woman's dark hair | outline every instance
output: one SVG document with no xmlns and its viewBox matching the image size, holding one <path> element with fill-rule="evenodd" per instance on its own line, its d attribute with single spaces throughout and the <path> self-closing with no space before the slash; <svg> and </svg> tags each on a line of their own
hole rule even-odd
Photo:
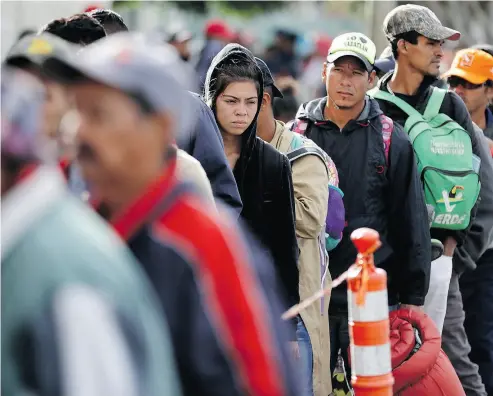
<svg viewBox="0 0 493 396">
<path fill-rule="evenodd" d="M 401 39 L 415 45 L 418 43 L 418 37 L 421 36 L 420 34 L 415 31 L 411 31 L 409 32 L 403 33 L 395 36 L 393 40 L 391 42 L 392 53 L 394 57 L 395 61 L 396 60 L 398 59 L 398 55 L 397 44 Z"/>
<path fill-rule="evenodd" d="M 211 80 L 210 89 L 206 99 L 213 110 L 215 110 L 217 97 L 233 82 L 251 81 L 255 83 L 258 96 L 261 94 L 260 83 L 261 74 L 260 70 L 254 61 L 252 62 L 246 61 L 242 62 L 242 59 L 235 58 L 237 59 L 227 59 L 224 64 L 220 64 L 215 71 L 213 80 Z"/>
</svg>

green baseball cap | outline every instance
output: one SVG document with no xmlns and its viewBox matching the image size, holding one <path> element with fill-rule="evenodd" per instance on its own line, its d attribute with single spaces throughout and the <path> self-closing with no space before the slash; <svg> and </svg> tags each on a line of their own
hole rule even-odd
<svg viewBox="0 0 493 396">
<path fill-rule="evenodd" d="M 332 63 L 344 56 L 350 56 L 358 58 L 364 64 L 367 71 L 370 72 L 373 70 L 376 56 L 376 47 L 372 40 L 362 33 L 352 32 L 353 33 L 348 33 L 338 36 L 333 40 L 327 56 L 327 62 Z"/>
</svg>

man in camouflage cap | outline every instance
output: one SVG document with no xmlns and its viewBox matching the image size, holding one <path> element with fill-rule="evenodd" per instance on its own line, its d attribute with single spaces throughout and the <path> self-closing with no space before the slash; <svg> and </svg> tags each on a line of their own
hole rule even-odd
<svg viewBox="0 0 493 396">
<path fill-rule="evenodd" d="M 391 42 L 399 35 L 409 32 L 414 31 L 429 39 L 440 41 L 443 40 L 450 40 L 455 41 L 459 39 L 461 35 L 458 31 L 443 26 L 441 22 L 433 12 L 429 8 L 422 6 L 410 4 L 406 4 L 398 7 L 389 12 L 383 22 L 384 32 L 386 36 Z"/>
<path fill-rule="evenodd" d="M 475 262 L 487 247 L 491 221 L 479 203 L 472 227 L 461 231 L 436 228 L 431 227 L 431 237 L 440 240 L 444 246 L 444 255 L 432 262 L 429 288 L 424 307 L 425 312 L 432 317 L 440 331 L 443 325 L 442 337 L 444 350 L 450 359 L 468 395 L 487 395 L 478 372 L 478 367 L 471 362 L 468 356 L 470 348 L 464 328 L 464 314 L 459 284 L 459 275 L 465 271 L 475 269 Z M 423 115 L 437 83 L 440 72 L 440 64 L 443 57 L 443 44 L 445 40 L 457 41 L 460 37 L 460 32 L 444 26 L 433 12 L 426 7 L 408 4 L 397 7 L 386 16 L 383 23 L 383 30 L 390 44 L 395 62 L 395 69 L 387 74 L 381 79 L 372 95 L 377 95 L 380 91 L 402 100 Z M 467 133 L 471 140 L 473 154 L 482 159 L 479 173 L 481 184 L 480 198 L 482 203 L 492 191 L 493 181 L 489 175 L 491 168 L 489 151 L 483 144 L 482 134 L 480 130 L 475 130 L 465 104 L 457 94 L 449 91 L 445 94 L 438 113 L 446 115 L 459 124 Z M 404 126 L 409 115 L 391 100 L 377 99 L 381 109 L 385 115 Z"/>
</svg>

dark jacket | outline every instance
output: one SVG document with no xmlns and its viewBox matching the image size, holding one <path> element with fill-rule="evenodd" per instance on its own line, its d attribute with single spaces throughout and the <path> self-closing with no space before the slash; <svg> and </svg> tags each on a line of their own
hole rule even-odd
<svg viewBox="0 0 493 396">
<path fill-rule="evenodd" d="M 398 124 L 394 125 L 389 155 L 389 167 L 387 167 L 384 151 L 381 118 L 381 112 L 375 100 L 367 98 L 365 107 L 357 120 L 351 120 L 341 131 L 337 125 L 324 119 L 323 111 L 326 105 L 327 97 L 303 104 L 298 111 L 297 118 L 311 121 L 305 134 L 327 152 L 337 166 L 339 177 L 339 186 L 344 193 L 344 202 L 346 213 L 346 226 L 341 243 L 329 253 L 329 268 L 333 279 L 346 271 L 355 260 L 357 252 L 350 239 L 351 232 L 360 227 L 369 227 L 379 232 L 382 243 L 381 247 L 375 254 L 375 261 L 378 266 L 384 268 L 388 274 L 389 305 L 398 302 L 417 305 L 423 305 L 428 288 L 431 257 L 429 226 L 422 188 L 418 177 L 413 149 L 407 136 Z M 347 310 L 346 290 L 342 287 L 333 291 L 330 310 Z"/>
<path fill-rule="evenodd" d="M 120 217 L 112 219 L 113 228 L 125 240 L 147 274 L 157 293 L 167 320 L 183 389 L 185 396 L 251 395 L 297 395 L 296 377 L 290 364 L 287 347 L 290 331 L 280 318 L 284 306 L 279 299 L 277 283 L 272 265 L 263 253 L 258 251 L 254 242 L 238 232 L 238 228 L 227 213 L 208 213 L 190 187 L 176 182 L 171 165 Z"/>
<path fill-rule="evenodd" d="M 493 113 L 491 109 L 487 108 L 485 113 L 486 121 L 486 127 L 483 132 L 486 137 L 490 139 L 493 139 Z"/>
<path fill-rule="evenodd" d="M 263 89 L 260 88 L 257 113 L 252 123 L 242 135 L 242 144 L 241 153 L 233 171 L 243 204 L 243 209 L 241 215 L 253 232 L 271 253 L 279 275 L 286 290 L 289 303 L 294 304 L 299 303 L 299 274 L 297 264 L 298 248 L 295 230 L 295 221 L 294 200 L 291 171 L 289 160 L 282 154 L 256 136 L 256 122 L 262 101 Z M 218 67 L 233 60 L 243 62 L 252 62 L 258 73 L 258 80 L 262 88 L 263 86 L 262 74 L 252 54 L 245 48 L 237 44 L 229 44 L 215 57 L 208 72 L 205 85 L 205 93 L 206 103 L 212 106 L 214 112 L 216 96 L 215 77 Z M 268 169 L 264 164 L 269 164 Z"/>
<path fill-rule="evenodd" d="M 203 48 L 200 52 L 195 68 L 198 77 L 199 83 L 199 88 L 202 93 L 204 85 L 208 70 L 214 57 L 224 48 L 224 44 L 222 41 L 214 39 L 207 39 L 204 44 Z"/>
<path fill-rule="evenodd" d="M 220 199 L 225 203 L 232 208 L 232 212 L 239 216 L 242 208 L 242 202 L 231 170 L 225 155 L 223 142 L 213 114 L 210 109 L 202 100 L 198 94 L 190 93 L 199 104 L 193 107 L 199 112 L 196 116 L 196 125 L 188 134 L 178 137 L 177 143 L 180 149 L 184 150 L 198 160 L 204 169 L 209 179 L 215 197 Z"/>
<path fill-rule="evenodd" d="M 454 267 L 459 273 L 465 269 L 475 269 L 480 263 L 479 259 L 487 249 L 491 247 L 489 242 L 493 232 L 493 164 L 488 144 L 481 129 L 474 124 L 475 135 L 479 143 L 479 156 L 481 160 L 480 174 L 481 182 L 480 200 L 475 217 L 472 223 L 464 243 L 455 250 L 453 258 Z"/>
<path fill-rule="evenodd" d="M 446 94 L 439 112 L 447 115 L 454 120 L 468 132 L 471 138 L 473 153 L 481 157 L 480 146 L 473 124 L 467 109 L 464 103 L 456 93 L 450 91 Z M 432 77 L 425 77 L 415 96 L 397 95 L 402 99 L 422 113 L 424 112 L 433 88 L 437 83 L 437 79 Z M 438 229 L 431 228 L 431 236 L 444 242 L 447 237 L 452 236 L 457 242 L 459 248 L 464 242 L 466 237 L 475 221 L 476 212 L 479 205 L 476 205 L 472 213 L 472 220 L 468 229 L 462 231 L 458 231 Z M 408 117 L 406 113 L 396 106 L 383 100 L 378 100 L 381 110 L 389 117 L 400 124 L 404 125 Z M 475 242 L 478 251 L 484 252 L 483 244 L 486 240 L 484 230 L 476 234 Z M 387 85 L 393 75 L 391 71 L 379 81 L 378 85 L 381 90 L 388 92 Z M 457 258 L 453 260 L 456 268 L 459 272 L 463 272 L 464 266 L 469 267 L 468 263 L 462 263 Z M 482 194 L 480 191 L 479 202 L 481 201 Z M 482 172 L 480 172 L 480 180 L 481 176 Z"/>
</svg>

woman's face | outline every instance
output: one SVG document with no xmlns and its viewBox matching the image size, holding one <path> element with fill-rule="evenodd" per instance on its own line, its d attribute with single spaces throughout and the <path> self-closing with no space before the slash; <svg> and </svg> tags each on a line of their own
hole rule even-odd
<svg viewBox="0 0 493 396">
<path fill-rule="evenodd" d="M 242 135 L 251 124 L 257 112 L 258 106 L 258 94 L 256 86 L 253 81 L 241 81 L 230 83 L 222 93 L 218 97 L 216 101 L 216 115 L 218 124 L 222 132 L 228 134 L 238 136 Z"/>
</svg>

